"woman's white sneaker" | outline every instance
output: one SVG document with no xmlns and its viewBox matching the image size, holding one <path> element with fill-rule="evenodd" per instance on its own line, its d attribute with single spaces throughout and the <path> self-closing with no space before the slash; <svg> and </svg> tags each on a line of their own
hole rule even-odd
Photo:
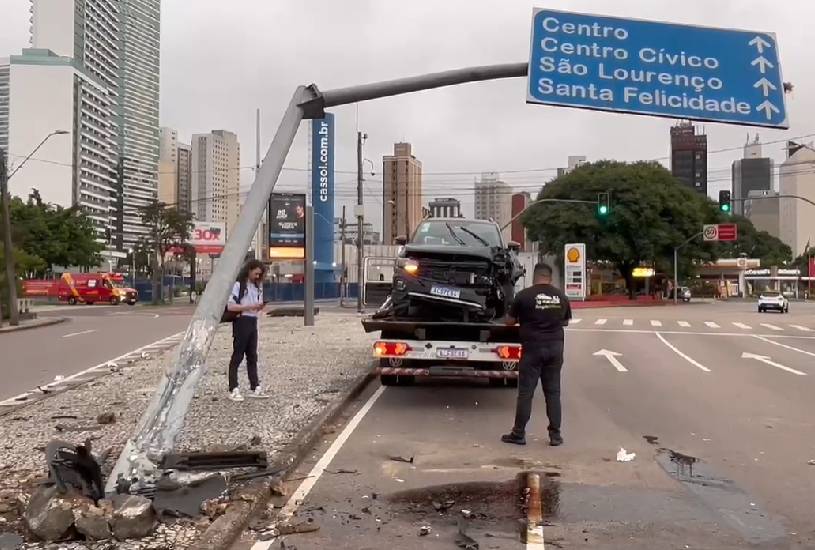
<svg viewBox="0 0 815 550">
<path fill-rule="evenodd" d="M 248 397 L 252 398 L 261 399 L 265 399 L 271 397 L 264 392 L 261 386 L 259 386 L 252 390 L 248 393 Z"/>
<path fill-rule="evenodd" d="M 234 388 L 229 394 L 228 398 L 232 401 L 236 402 L 240 402 L 244 401 L 244 397 L 243 396 L 238 388 Z"/>
</svg>

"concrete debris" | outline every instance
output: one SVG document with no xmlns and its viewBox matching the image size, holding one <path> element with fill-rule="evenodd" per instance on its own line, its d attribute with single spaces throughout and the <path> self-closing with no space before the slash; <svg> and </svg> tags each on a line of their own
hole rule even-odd
<svg viewBox="0 0 815 550">
<path fill-rule="evenodd" d="M 419 536 L 426 536 L 430 534 L 432 530 L 430 526 L 426 525 L 425 525 L 420 528 L 419 532 Z"/>
<path fill-rule="evenodd" d="M 280 496 L 282 497 L 287 495 L 287 493 L 283 479 L 279 478 L 272 481 L 270 489 L 272 496 Z"/>
<path fill-rule="evenodd" d="M 97 423 L 101 425 L 105 425 L 112 424 L 116 422 L 116 414 L 113 412 L 105 412 L 97 415 Z"/>
<path fill-rule="evenodd" d="M 156 526 L 155 515 L 151 501 L 144 497 L 137 495 L 117 495 L 114 499 L 114 508 L 112 526 L 114 536 L 118 539 L 141 538 L 150 534 Z"/>
<path fill-rule="evenodd" d="M 813 466 L 815 466 L 815 458 L 814 460 L 810 460 L 808 461 L 808 465 Z"/>
<path fill-rule="evenodd" d="M 111 502 L 106 500 L 101 500 L 98 506 L 87 503 L 74 510 L 74 520 L 77 531 L 87 539 L 92 540 L 104 540 L 112 538 L 112 533 L 110 525 L 113 513 L 113 506 Z"/>
<path fill-rule="evenodd" d="M 91 500 L 72 490 L 62 495 L 56 487 L 41 487 L 34 493 L 24 514 L 24 521 L 29 530 L 37 537 L 45 541 L 57 541 L 64 538 L 74 523 L 73 509 L 92 504 Z"/>
<path fill-rule="evenodd" d="M 310 517 L 307 521 L 295 524 L 279 524 L 275 528 L 279 536 L 315 532 L 320 529 L 319 525 Z"/>
<path fill-rule="evenodd" d="M 17 550 L 22 548 L 23 542 L 23 538 L 18 535 L 14 533 L 0 533 L 0 550 Z"/>
<path fill-rule="evenodd" d="M 406 458 L 401 456 L 391 456 L 390 459 L 392 461 L 410 463 L 408 464 L 413 464 L 414 462 L 414 458 L 412 455 L 410 458 Z"/>
<path fill-rule="evenodd" d="M 634 460 L 636 456 L 636 453 L 630 453 L 623 448 L 621 448 L 616 457 L 618 462 L 629 462 Z"/>
<path fill-rule="evenodd" d="M 254 435 L 250 440 L 250 443 L 249 441 L 250 446 L 260 446 L 262 443 L 262 437 L 258 435 Z"/>
<path fill-rule="evenodd" d="M 473 517 L 473 515 L 472 511 L 464 509 L 462 509 L 461 512 L 462 516 L 466 519 L 469 519 Z"/>
<path fill-rule="evenodd" d="M 431 503 L 434 509 L 440 512 L 444 512 L 450 508 L 455 505 L 455 500 L 447 500 L 443 503 L 436 501 L 432 501 Z"/>
</svg>

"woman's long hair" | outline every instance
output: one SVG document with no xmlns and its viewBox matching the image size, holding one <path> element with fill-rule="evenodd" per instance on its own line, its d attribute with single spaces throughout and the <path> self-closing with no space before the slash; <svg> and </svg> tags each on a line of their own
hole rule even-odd
<svg viewBox="0 0 815 550">
<path fill-rule="evenodd" d="M 238 282 L 244 282 L 249 283 L 249 275 L 252 270 L 259 268 L 262 270 L 261 281 L 254 283 L 259 289 L 266 272 L 266 266 L 260 261 L 256 259 L 253 259 L 246 262 L 239 272 L 237 279 Z"/>
</svg>

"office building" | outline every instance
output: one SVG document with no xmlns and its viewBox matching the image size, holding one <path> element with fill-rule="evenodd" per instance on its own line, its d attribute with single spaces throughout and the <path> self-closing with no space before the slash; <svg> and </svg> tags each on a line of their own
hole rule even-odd
<svg viewBox="0 0 815 550">
<path fill-rule="evenodd" d="M 557 177 L 560 177 L 570 172 L 576 168 L 583 165 L 587 163 L 587 156 L 571 156 L 571 155 L 567 157 L 567 168 L 557 168 Z"/>
<path fill-rule="evenodd" d="M 159 138 L 160 10 L 160 0 L 119 0 L 120 12 L 120 30 L 119 73 L 120 97 L 117 121 L 120 129 L 118 141 L 121 158 L 122 199 L 117 221 L 122 228 L 124 239 L 120 246 L 130 247 L 150 230 L 141 220 L 139 209 L 156 199 L 158 186 Z"/>
<path fill-rule="evenodd" d="M 748 141 L 744 148 L 744 158 L 734 161 L 732 165 L 732 196 L 734 200 L 733 209 L 734 213 L 741 215 L 745 214 L 744 201 L 754 191 L 768 191 L 773 189 L 773 160 L 762 156 L 762 147 L 757 134 L 753 142 Z"/>
<path fill-rule="evenodd" d="M 383 231 L 385 244 L 394 244 L 397 237 L 401 235 L 410 236 L 422 218 L 422 164 L 412 153 L 411 143 L 395 143 L 394 148 L 394 155 L 383 156 Z"/>
<path fill-rule="evenodd" d="M 177 131 L 170 128 L 160 127 L 158 181 L 158 201 L 169 206 L 175 206 L 178 199 L 178 140 Z"/>
<path fill-rule="evenodd" d="M 780 234 L 780 201 L 778 192 L 771 190 L 751 190 L 748 194 L 747 198 L 744 202 L 744 214 L 753 224 L 757 230 L 764 231 L 779 239 Z"/>
<path fill-rule="evenodd" d="M 475 181 L 474 198 L 475 219 L 493 220 L 502 227 L 510 222 L 512 214 L 512 190 L 509 185 L 502 181 L 499 174 L 495 172 L 486 172 L 481 174 L 481 178 Z M 509 240 L 510 227 L 503 230 L 505 240 Z"/>
<path fill-rule="evenodd" d="M 237 220 L 241 203 L 240 190 L 240 148 L 237 137 L 234 133 L 223 130 L 217 130 L 207 134 L 197 134 L 192 136 L 191 157 L 192 176 L 191 181 L 191 194 L 192 212 L 198 221 L 221 222 L 226 224 L 228 237 Z"/>
<path fill-rule="evenodd" d="M 454 198 L 438 198 L 428 203 L 429 217 L 440 218 L 456 218 L 463 217 L 461 213 L 461 206 L 460 201 Z"/>
<path fill-rule="evenodd" d="M 8 127 L 9 105 L 9 82 L 10 66 L 8 58 L 0 58 L 0 154 L 5 154 L 8 149 Z"/>
<path fill-rule="evenodd" d="M 528 239 L 527 231 L 522 222 L 522 215 L 529 206 L 532 201 L 531 196 L 528 192 L 520 192 L 512 195 L 511 200 L 511 216 L 512 222 L 510 228 L 509 240 L 516 242 L 520 245 L 520 250 L 525 251 L 529 250 L 531 245 Z"/>
<path fill-rule="evenodd" d="M 815 171 L 811 170 L 815 162 L 815 149 L 812 144 L 804 145 L 788 141 L 787 150 L 788 158 L 780 165 L 779 180 L 779 189 L 780 195 L 795 195 L 815 202 Z M 794 258 L 803 253 L 809 244 L 815 244 L 815 217 L 812 213 L 812 205 L 802 200 L 793 198 L 780 198 L 780 238 L 783 242 L 791 247 Z"/>
<path fill-rule="evenodd" d="M 670 128 L 671 148 L 671 171 L 673 176 L 700 193 L 706 196 L 708 191 L 707 164 L 707 136 L 702 133 L 697 133 L 698 129 L 688 120 Z"/>
<path fill-rule="evenodd" d="M 178 143 L 177 160 L 177 183 L 176 200 L 177 208 L 183 212 L 190 212 L 191 210 L 192 156 L 191 145 L 183 143 Z"/>
</svg>

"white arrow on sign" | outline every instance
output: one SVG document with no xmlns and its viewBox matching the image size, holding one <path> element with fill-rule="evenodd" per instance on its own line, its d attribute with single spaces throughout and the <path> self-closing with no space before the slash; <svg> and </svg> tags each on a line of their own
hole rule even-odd
<svg viewBox="0 0 815 550">
<path fill-rule="evenodd" d="M 770 120 L 773 112 L 778 113 L 780 112 L 778 108 L 768 100 L 766 100 L 756 107 L 756 111 L 764 111 L 767 119 Z"/>
<path fill-rule="evenodd" d="M 805 377 L 806 373 L 790 368 L 775 362 L 771 360 L 770 356 L 764 356 L 746 352 L 743 352 L 741 359 L 753 359 L 782 370 L 784 370 L 793 374 Z"/>
<path fill-rule="evenodd" d="M 765 48 L 770 48 L 773 46 L 761 37 L 756 35 L 748 44 L 757 48 L 759 54 L 762 54 Z"/>
<path fill-rule="evenodd" d="M 761 56 L 753 60 L 751 64 L 753 66 L 759 65 L 759 69 L 762 74 L 764 74 L 767 68 L 774 68 L 774 66 L 769 60 L 762 56 Z"/>
<path fill-rule="evenodd" d="M 775 90 L 778 88 L 774 84 L 764 77 L 754 84 L 754 88 L 763 87 L 763 93 L 765 97 L 769 95 L 769 90 Z"/>
<path fill-rule="evenodd" d="M 620 353 L 604 349 L 602 349 L 592 354 L 594 356 L 598 356 L 605 357 L 615 368 L 619 372 L 627 372 L 627 369 L 620 362 L 617 358 L 623 355 Z"/>
</svg>

